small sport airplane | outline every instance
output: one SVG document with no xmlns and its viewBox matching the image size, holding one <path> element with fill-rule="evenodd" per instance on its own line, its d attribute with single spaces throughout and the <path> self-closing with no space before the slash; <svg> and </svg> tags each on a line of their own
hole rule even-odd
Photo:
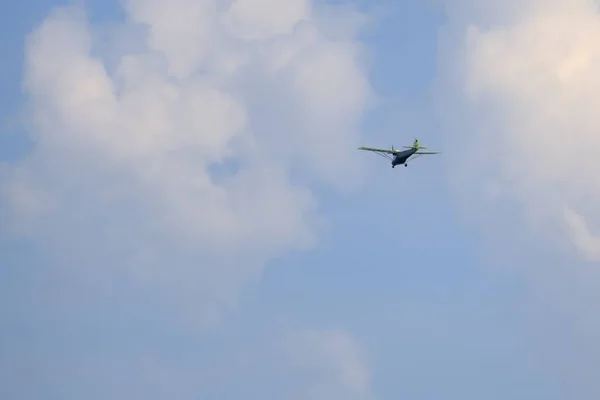
<svg viewBox="0 0 600 400">
<path fill-rule="evenodd" d="M 361 147 L 358 149 L 362 150 L 371 151 L 386 158 L 391 161 L 392 167 L 393 168 L 397 165 L 404 164 L 405 167 L 407 167 L 407 161 L 411 156 L 415 155 L 438 154 L 441 152 L 423 152 L 418 150 L 425 149 L 427 148 L 419 146 L 419 140 L 415 138 L 413 146 L 403 146 L 403 148 L 407 148 L 409 150 L 395 150 L 393 145 L 391 149 L 382 149 L 366 147 Z"/>
</svg>

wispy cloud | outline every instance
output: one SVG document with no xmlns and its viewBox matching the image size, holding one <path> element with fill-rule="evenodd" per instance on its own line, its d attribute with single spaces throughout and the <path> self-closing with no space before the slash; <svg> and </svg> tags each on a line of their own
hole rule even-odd
<svg viewBox="0 0 600 400">
<path fill-rule="evenodd" d="M 300 371 L 304 371 L 307 377 L 306 384 L 299 388 L 297 396 L 291 398 L 302 400 L 307 399 L 345 399 L 368 400 L 372 399 L 370 372 L 363 351 L 353 338 L 345 332 L 339 331 L 308 331 L 292 335 L 289 340 L 290 355 L 292 364 Z"/>
</svg>

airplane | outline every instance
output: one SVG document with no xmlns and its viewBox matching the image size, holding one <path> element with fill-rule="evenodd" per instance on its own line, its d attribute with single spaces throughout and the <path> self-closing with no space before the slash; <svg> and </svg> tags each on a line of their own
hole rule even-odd
<svg viewBox="0 0 600 400">
<path fill-rule="evenodd" d="M 415 139 L 412 146 L 403 146 L 403 148 L 407 148 L 409 150 L 398 150 L 394 149 L 393 144 L 391 149 L 382 149 L 366 147 L 361 147 L 358 149 L 362 150 L 371 151 L 386 158 L 391 161 L 392 169 L 397 165 L 404 164 L 405 167 L 407 167 L 407 162 L 410 157 L 414 155 L 436 154 L 440 154 L 440 152 L 423 152 L 418 150 L 425 149 L 427 148 L 419 146 L 419 140 Z"/>
</svg>

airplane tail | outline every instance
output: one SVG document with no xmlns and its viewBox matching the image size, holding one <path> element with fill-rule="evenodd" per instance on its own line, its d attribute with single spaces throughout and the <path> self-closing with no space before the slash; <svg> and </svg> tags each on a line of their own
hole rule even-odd
<svg viewBox="0 0 600 400">
<path fill-rule="evenodd" d="M 415 139 L 412 146 L 404 146 L 405 148 L 418 149 L 416 150 L 422 149 L 426 149 L 426 147 L 424 147 L 420 146 L 420 144 L 418 138 L 415 138 Z"/>
</svg>

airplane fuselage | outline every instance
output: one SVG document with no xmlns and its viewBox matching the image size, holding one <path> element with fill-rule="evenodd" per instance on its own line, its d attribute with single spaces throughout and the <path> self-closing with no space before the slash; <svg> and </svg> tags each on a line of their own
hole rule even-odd
<svg viewBox="0 0 600 400">
<path fill-rule="evenodd" d="M 405 150 L 400 152 L 395 155 L 392 161 L 392 167 L 393 169 L 396 165 L 405 164 L 405 167 L 408 159 L 410 157 L 416 152 L 419 150 L 414 148 L 413 148 L 411 149 Z"/>
</svg>

